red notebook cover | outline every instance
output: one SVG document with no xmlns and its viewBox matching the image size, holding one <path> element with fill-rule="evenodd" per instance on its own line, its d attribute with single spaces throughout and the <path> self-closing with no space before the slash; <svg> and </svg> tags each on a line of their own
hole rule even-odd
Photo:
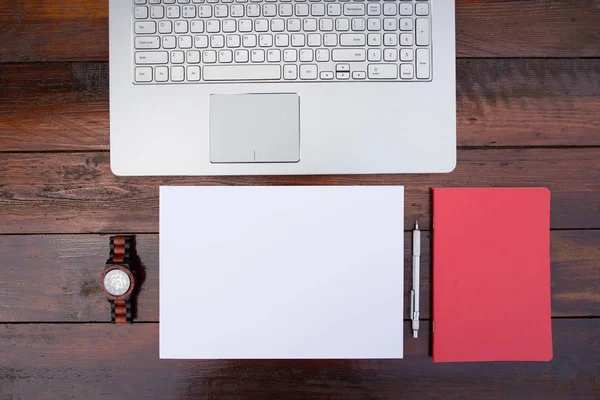
<svg viewBox="0 0 600 400">
<path fill-rule="evenodd" d="M 446 188 L 433 190 L 433 362 L 500 361 L 549 361 L 552 357 L 550 278 L 550 191 L 542 188 L 509 189 L 493 188 Z"/>
</svg>

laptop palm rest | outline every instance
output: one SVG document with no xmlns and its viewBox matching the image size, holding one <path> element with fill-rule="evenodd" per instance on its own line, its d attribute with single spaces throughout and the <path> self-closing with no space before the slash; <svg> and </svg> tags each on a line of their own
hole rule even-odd
<svg viewBox="0 0 600 400">
<path fill-rule="evenodd" d="M 298 162 L 300 158 L 300 127 L 299 112 L 300 108 L 299 97 L 296 93 L 283 93 L 279 94 L 256 94 L 212 95 L 210 99 L 210 159 L 212 163 L 261 163 Z"/>
</svg>

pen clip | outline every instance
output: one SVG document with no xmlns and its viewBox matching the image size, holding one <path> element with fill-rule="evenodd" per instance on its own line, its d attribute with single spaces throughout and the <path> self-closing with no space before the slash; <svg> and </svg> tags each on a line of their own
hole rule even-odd
<svg viewBox="0 0 600 400">
<path fill-rule="evenodd" d="M 415 297 L 415 291 L 413 290 L 411 290 L 411 299 L 410 314 L 412 320 L 414 315 Z"/>
</svg>

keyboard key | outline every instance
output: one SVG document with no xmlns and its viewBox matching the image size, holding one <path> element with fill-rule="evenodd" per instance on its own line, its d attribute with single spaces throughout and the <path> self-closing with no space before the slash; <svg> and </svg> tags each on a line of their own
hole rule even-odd
<svg viewBox="0 0 600 400">
<path fill-rule="evenodd" d="M 178 18 L 180 18 L 180 7 L 178 6 L 168 6 L 166 12 L 167 10 L 167 18 L 173 19 Z"/>
<path fill-rule="evenodd" d="M 152 6 L 150 9 L 150 14 L 151 18 L 156 19 L 160 19 L 164 18 L 164 8 L 161 6 Z"/>
<path fill-rule="evenodd" d="M 368 75 L 369 79 L 396 79 L 398 76 L 398 66 L 395 64 L 369 64 L 368 67 Z"/>
<path fill-rule="evenodd" d="M 397 23 L 395 18 L 385 18 L 383 21 L 383 27 L 385 31 L 396 31 L 397 29 Z"/>
<path fill-rule="evenodd" d="M 429 20 L 425 18 L 418 18 L 416 21 L 416 42 L 417 46 L 428 46 L 430 43 L 430 39 Z"/>
<path fill-rule="evenodd" d="M 418 16 L 427 16 L 429 13 L 429 5 L 426 3 L 420 3 L 422 4 L 417 4 L 416 7 L 415 14 Z"/>
<path fill-rule="evenodd" d="M 160 38 L 158 37 L 136 37 L 135 40 L 135 48 L 138 49 L 159 49 L 160 47 Z"/>
<path fill-rule="evenodd" d="M 208 18 L 212 17 L 212 7 L 209 5 L 200 5 L 202 6 L 198 6 L 198 17 L 203 18 Z"/>
<path fill-rule="evenodd" d="M 238 63 L 247 63 L 249 60 L 249 54 L 248 50 L 242 49 L 234 51 L 234 55 L 235 61 Z"/>
<path fill-rule="evenodd" d="M 334 76 L 333 72 L 329 71 L 324 71 L 320 73 L 320 79 L 325 80 L 332 80 Z"/>
<path fill-rule="evenodd" d="M 187 80 L 190 81 L 200 81 L 200 67 L 198 66 L 188 66 L 187 69 Z"/>
<path fill-rule="evenodd" d="M 163 39 L 163 48 L 166 49 L 172 49 L 176 48 L 177 42 L 177 40 L 175 36 L 164 36 Z"/>
<path fill-rule="evenodd" d="M 184 67 L 182 66 L 173 66 L 175 67 L 171 67 L 171 80 L 175 82 L 182 82 L 184 79 Z"/>
<path fill-rule="evenodd" d="M 226 19 L 228 20 L 224 20 L 222 26 L 222 31 L 226 33 L 231 33 L 236 31 L 236 21 L 232 19 Z"/>
<path fill-rule="evenodd" d="M 218 59 L 220 63 L 231 63 L 233 60 L 233 54 L 231 50 L 220 50 L 218 53 Z"/>
<path fill-rule="evenodd" d="M 310 47 L 317 47 L 321 46 L 321 35 L 319 34 L 308 34 L 307 37 L 307 45 Z"/>
<path fill-rule="evenodd" d="M 224 4 L 214 5 L 214 16 L 218 18 L 223 18 L 228 16 L 228 6 Z"/>
<path fill-rule="evenodd" d="M 215 63 L 217 55 L 216 56 L 216 51 L 212 50 L 205 50 L 204 52 L 203 50 L 202 57 L 203 63 L 207 64 L 210 63 Z"/>
<path fill-rule="evenodd" d="M 384 61 L 393 62 L 393 61 L 397 61 L 397 54 L 398 54 L 396 49 L 384 49 Z"/>
<path fill-rule="evenodd" d="M 310 49 L 301 49 L 299 53 L 300 61 L 303 62 L 309 62 L 313 61 L 313 51 Z"/>
<path fill-rule="evenodd" d="M 371 33 L 367 35 L 367 40 L 368 46 L 372 47 L 376 47 L 381 45 L 381 34 L 377 33 Z"/>
<path fill-rule="evenodd" d="M 251 51 L 251 61 L 254 62 L 264 62 L 265 60 L 265 54 L 264 50 L 260 49 L 255 49 Z"/>
<path fill-rule="evenodd" d="M 287 80 L 293 80 L 297 79 L 297 66 L 295 65 L 284 65 L 283 70 L 284 68 L 284 79 Z"/>
<path fill-rule="evenodd" d="M 288 19 L 287 22 L 287 30 L 291 32 L 297 32 L 301 30 L 301 23 L 300 19 Z"/>
<path fill-rule="evenodd" d="M 411 18 L 401 18 L 400 21 L 400 30 L 405 31 L 412 31 L 413 29 L 413 19 Z"/>
<path fill-rule="evenodd" d="M 181 64 L 185 62 L 185 56 L 183 51 L 172 51 L 171 54 L 171 63 L 174 64 Z"/>
<path fill-rule="evenodd" d="M 351 3 L 347 3 L 345 4 L 344 5 L 344 15 L 349 16 L 361 16 L 365 15 L 365 5 L 363 4 Z"/>
<path fill-rule="evenodd" d="M 283 19 L 277 18 L 271 20 L 271 31 L 274 32 L 283 32 L 285 29 L 285 22 Z"/>
<path fill-rule="evenodd" d="M 350 77 L 350 72 L 336 72 L 336 78 L 339 80 L 348 80 Z"/>
<path fill-rule="evenodd" d="M 366 49 L 333 49 L 332 52 L 332 60 L 335 61 L 349 62 L 350 61 L 366 61 Z"/>
<path fill-rule="evenodd" d="M 337 46 L 337 34 L 325 34 L 323 40 L 324 38 L 323 42 L 324 46 L 330 47 Z"/>
<path fill-rule="evenodd" d="M 233 17 L 243 17 L 244 15 L 244 7 L 245 6 L 236 4 L 237 5 L 232 5 L 230 8 L 230 15 Z"/>
<path fill-rule="evenodd" d="M 205 35 L 199 35 L 194 37 L 195 41 L 194 46 L 197 48 L 207 48 L 208 46 L 208 37 Z"/>
<path fill-rule="evenodd" d="M 256 35 L 250 34 L 246 35 L 243 35 L 242 38 L 243 47 L 256 47 L 257 43 L 257 39 Z"/>
<path fill-rule="evenodd" d="M 349 19 L 345 18 L 339 18 L 337 19 L 336 20 L 336 30 L 341 31 L 348 31 L 350 27 L 350 23 Z"/>
<path fill-rule="evenodd" d="M 400 9 L 399 11 L 400 15 L 405 16 L 409 16 L 413 14 L 413 5 L 410 3 L 401 3 L 400 5 Z"/>
<path fill-rule="evenodd" d="M 308 4 L 296 4 L 295 11 L 295 15 L 298 16 L 308 16 L 309 14 L 309 8 Z"/>
<path fill-rule="evenodd" d="M 200 52 L 198 51 L 191 50 L 186 52 L 186 58 L 188 63 L 193 64 L 198 64 L 200 61 Z"/>
<path fill-rule="evenodd" d="M 275 37 L 275 46 L 280 47 L 285 47 L 289 46 L 289 36 L 286 34 L 277 34 Z"/>
<path fill-rule="evenodd" d="M 264 65 L 220 66 L 204 66 L 204 81 L 218 81 L 267 80 L 279 80 L 281 77 L 281 69 L 279 65 L 270 64 Z"/>
<path fill-rule="evenodd" d="M 193 33 L 200 33 L 204 32 L 204 21 L 200 20 L 196 20 L 198 21 L 192 21 L 190 25 L 190 31 Z"/>
<path fill-rule="evenodd" d="M 350 65 L 348 64 L 337 64 L 336 67 L 336 72 L 349 72 L 350 70 Z"/>
<path fill-rule="evenodd" d="M 224 47 L 224 36 L 222 35 L 214 35 L 210 37 L 211 48 L 220 48 Z"/>
<path fill-rule="evenodd" d="M 220 32 L 220 21 L 218 20 L 208 20 L 206 24 L 206 32 L 211 33 L 215 33 Z"/>
<path fill-rule="evenodd" d="M 281 51 L 278 49 L 271 49 L 267 50 L 267 61 L 270 62 L 280 62 L 281 60 Z"/>
<path fill-rule="evenodd" d="M 417 71 L 416 73 L 417 79 L 430 79 L 430 53 L 429 49 L 417 49 L 416 54 L 416 59 Z"/>
<path fill-rule="evenodd" d="M 148 18 L 148 8 L 146 7 L 135 7 L 134 14 L 136 19 L 144 19 Z"/>
<path fill-rule="evenodd" d="M 381 28 L 381 20 L 377 18 L 369 18 L 367 21 L 367 30 L 372 31 L 379 31 Z"/>
<path fill-rule="evenodd" d="M 284 61 L 287 62 L 296 62 L 297 60 L 297 51 L 294 49 L 288 49 L 284 50 Z"/>
<path fill-rule="evenodd" d="M 166 64 L 168 61 L 168 54 L 165 50 L 160 52 L 136 52 L 135 54 L 136 64 Z"/>
<path fill-rule="evenodd" d="M 355 79 L 362 80 L 366 78 L 366 72 L 362 71 L 356 71 L 352 73 L 352 78 Z"/>
<path fill-rule="evenodd" d="M 390 34 L 384 34 L 384 45 L 387 46 L 397 46 L 397 41 L 398 37 L 397 35 L 393 33 L 388 33 Z"/>
<path fill-rule="evenodd" d="M 274 4 L 264 4 L 263 7 L 263 16 L 268 17 L 273 17 L 277 15 L 277 6 Z"/>
<path fill-rule="evenodd" d="M 413 79 L 414 75 L 414 66 L 411 64 L 402 64 L 400 68 L 400 78 L 403 79 Z"/>
<path fill-rule="evenodd" d="M 387 3 L 387 2 L 383 4 L 383 14 L 387 16 L 394 16 L 397 14 L 397 10 L 396 5 L 395 3 Z"/>
<path fill-rule="evenodd" d="M 304 34 L 293 34 L 291 40 L 291 45 L 295 47 L 303 47 L 305 44 L 305 38 Z"/>
<path fill-rule="evenodd" d="M 271 34 L 263 34 L 259 36 L 259 46 L 262 47 L 272 47 L 273 43 L 273 38 Z"/>
<path fill-rule="evenodd" d="M 151 82 L 152 80 L 152 67 L 137 67 L 135 70 L 135 78 L 136 82 Z"/>
<path fill-rule="evenodd" d="M 309 32 L 318 30 L 317 29 L 317 19 L 307 18 L 303 20 L 303 30 Z"/>
<path fill-rule="evenodd" d="M 368 4 L 367 14 L 370 16 L 377 16 L 381 15 L 381 5 L 378 3 L 370 3 L 372 4 Z"/>
<path fill-rule="evenodd" d="M 227 47 L 232 48 L 236 48 L 240 47 L 241 43 L 241 40 L 239 35 L 235 34 L 236 35 L 227 35 L 226 42 Z"/>
<path fill-rule="evenodd" d="M 194 6 L 184 6 L 183 9 L 183 17 L 186 18 L 195 18 L 196 16 L 196 7 Z"/>
<path fill-rule="evenodd" d="M 269 21 L 266 19 L 259 19 L 255 20 L 255 31 L 260 32 L 267 32 L 269 28 Z"/>
<path fill-rule="evenodd" d="M 381 49 L 369 49 L 368 52 L 368 61 L 381 61 L 382 57 Z"/>
<path fill-rule="evenodd" d="M 326 62 L 330 60 L 329 51 L 328 49 L 317 49 L 315 54 L 315 58 L 317 62 Z"/>
<path fill-rule="evenodd" d="M 252 20 L 247 19 L 243 19 L 238 22 L 238 30 L 241 32 L 251 32 L 252 30 Z"/>
<path fill-rule="evenodd" d="M 412 33 L 404 33 L 400 34 L 400 45 L 403 46 L 412 46 L 414 43 L 414 38 Z"/>
<path fill-rule="evenodd" d="M 327 14 L 330 16 L 340 16 L 341 14 L 341 5 L 337 3 L 332 3 L 334 4 L 328 4 L 327 7 Z"/>
<path fill-rule="evenodd" d="M 365 46 L 366 42 L 366 35 L 364 34 L 341 34 L 340 37 L 340 46 Z"/>
<path fill-rule="evenodd" d="M 317 66 L 313 64 L 308 64 L 310 65 L 301 65 L 300 68 L 300 79 L 305 80 L 313 80 L 317 79 L 318 74 L 318 70 Z"/>
<path fill-rule="evenodd" d="M 190 36 L 179 36 L 178 39 L 179 48 L 184 49 L 188 49 L 192 47 L 192 37 Z"/>
<path fill-rule="evenodd" d="M 333 29 L 333 19 L 327 18 L 323 18 L 319 20 L 319 27 L 321 31 L 332 31 Z"/>
<path fill-rule="evenodd" d="M 401 61 L 405 62 L 408 61 L 413 61 L 414 57 L 414 53 L 413 49 L 401 49 L 400 52 L 400 57 Z"/>
<path fill-rule="evenodd" d="M 136 34 L 152 34 L 156 33 L 156 23 L 152 21 L 148 21 L 144 22 L 135 22 L 134 29 Z"/>
<path fill-rule="evenodd" d="M 285 3 L 279 5 L 279 15 L 283 17 L 289 17 L 293 15 L 293 6 L 290 4 L 285 4 Z"/>
<path fill-rule="evenodd" d="M 168 34 L 172 33 L 172 22 L 170 21 L 162 21 L 158 23 L 159 28 L 158 29 L 160 34 Z"/>
<path fill-rule="evenodd" d="M 164 66 L 160 66 L 155 68 L 155 81 L 160 82 L 167 82 L 169 77 L 169 73 L 167 72 L 169 71 L 168 67 Z"/>
<path fill-rule="evenodd" d="M 260 6 L 255 4 L 251 4 L 247 5 L 247 16 L 250 17 L 256 17 L 260 16 Z"/>
</svg>

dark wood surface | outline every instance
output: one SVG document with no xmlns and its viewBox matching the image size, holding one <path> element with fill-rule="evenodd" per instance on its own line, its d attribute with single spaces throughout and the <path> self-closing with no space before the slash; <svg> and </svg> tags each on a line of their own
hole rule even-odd
<svg viewBox="0 0 600 400">
<path fill-rule="evenodd" d="M 128 178 L 112 176 L 109 165 L 107 0 L 5 0 L 0 3 L 0 399 L 112 399 L 133 398 L 182 399 L 547 399 L 600 399 L 600 0 L 457 0 L 457 54 L 458 167 L 452 174 L 351 176 L 174 178 Z M 167 361 L 158 359 L 158 186 L 163 184 L 204 185 L 377 184 L 406 186 L 406 230 L 418 216 L 427 230 L 431 228 L 430 188 L 460 186 L 545 186 L 552 191 L 551 221 L 552 299 L 554 358 L 551 363 L 432 364 L 430 356 L 430 233 L 424 232 L 422 339 L 406 338 L 405 360 L 392 361 L 242 361 Z M 109 325 L 110 311 L 96 284 L 108 253 L 107 236 L 116 233 L 137 233 L 142 280 L 136 312 L 138 324 L 121 327 Z M 410 271 L 407 267 L 405 293 L 410 284 Z M 409 265 L 409 235 L 405 262 Z"/>
</svg>

